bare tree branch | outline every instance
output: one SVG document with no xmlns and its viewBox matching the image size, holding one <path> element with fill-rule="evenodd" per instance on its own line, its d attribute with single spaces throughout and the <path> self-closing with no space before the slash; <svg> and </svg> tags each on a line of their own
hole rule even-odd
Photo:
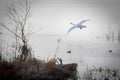
<svg viewBox="0 0 120 80">
<path fill-rule="evenodd" d="M 21 37 L 19 36 L 6 26 L 2 23 L 1 24 L 2 26 L 9 31 L 14 35 L 19 38 L 21 39 Z"/>
<path fill-rule="evenodd" d="M 9 22 L 10 20 L 10 23 L 8 24 L 4 24 L 2 21 L 1 25 L 7 30 L 14 35 L 12 36 L 15 36 L 16 46 L 16 51 L 21 45 L 20 51 L 21 49 L 21 58 L 24 58 L 24 60 L 27 56 L 28 55 L 30 54 L 30 49 L 28 47 L 28 43 L 27 45 L 28 41 L 28 37 L 27 36 L 33 33 L 25 34 L 27 33 L 25 33 L 27 25 L 27 22 L 29 18 L 30 14 L 31 7 L 29 2 L 28 4 L 28 0 L 22 0 L 25 2 L 18 1 L 18 5 L 14 5 L 14 4 L 9 7 L 8 8 L 8 13 L 7 18 Z M 22 43 L 19 45 L 18 47 L 18 43 Z"/>
</svg>

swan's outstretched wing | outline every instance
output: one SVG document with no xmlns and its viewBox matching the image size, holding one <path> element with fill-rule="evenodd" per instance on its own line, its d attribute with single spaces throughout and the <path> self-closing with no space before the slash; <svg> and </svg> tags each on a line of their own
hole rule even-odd
<svg viewBox="0 0 120 80">
<path fill-rule="evenodd" d="M 89 20 L 84 20 L 79 23 L 80 25 L 87 21 L 91 21 Z"/>
<path fill-rule="evenodd" d="M 68 34 L 74 29 L 77 27 L 75 26 L 74 26 L 70 28 L 67 33 Z"/>
</svg>

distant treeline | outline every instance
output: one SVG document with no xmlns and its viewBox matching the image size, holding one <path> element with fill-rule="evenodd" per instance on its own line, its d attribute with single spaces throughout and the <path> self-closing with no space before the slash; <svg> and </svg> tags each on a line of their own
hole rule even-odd
<svg viewBox="0 0 120 80">
<path fill-rule="evenodd" d="M 98 39 L 102 39 L 108 42 L 110 42 L 114 43 L 115 42 L 120 43 L 120 29 L 118 30 L 112 30 L 110 27 L 106 33 L 105 32 L 100 34 L 101 35 L 97 35 L 92 34 L 93 37 L 93 35 L 96 36 L 92 39 L 94 39 L 94 38 L 98 40 Z"/>
</svg>

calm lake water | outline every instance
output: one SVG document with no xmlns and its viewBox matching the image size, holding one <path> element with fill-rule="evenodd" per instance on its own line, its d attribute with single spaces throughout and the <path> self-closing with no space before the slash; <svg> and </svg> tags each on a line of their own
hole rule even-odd
<svg viewBox="0 0 120 80">
<path fill-rule="evenodd" d="M 64 38 L 63 38 L 60 43 L 59 45 L 59 49 L 57 54 L 57 58 L 58 57 L 62 58 L 64 64 L 65 63 L 78 63 L 79 67 L 78 65 L 78 70 L 81 72 L 85 70 L 86 70 L 87 66 L 89 68 L 93 68 L 93 66 L 99 67 L 103 67 L 108 68 L 106 67 L 113 68 L 119 68 L 120 64 L 120 44 L 118 43 L 114 43 L 99 41 L 95 42 L 91 41 L 82 41 L 84 40 L 80 41 L 79 40 L 75 41 L 71 41 Z M 54 57 L 55 51 L 56 51 L 57 43 L 58 36 L 48 35 L 39 35 L 35 36 L 32 40 L 31 38 L 31 46 L 33 47 L 33 51 L 34 51 L 36 57 L 44 59 L 50 58 Z M 72 54 L 68 54 L 67 51 L 69 51 L 70 49 L 71 53 Z M 109 52 L 109 50 L 112 50 L 112 52 Z"/>
</svg>

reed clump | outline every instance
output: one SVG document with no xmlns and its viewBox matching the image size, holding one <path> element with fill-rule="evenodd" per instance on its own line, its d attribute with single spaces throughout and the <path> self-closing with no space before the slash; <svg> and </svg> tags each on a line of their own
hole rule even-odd
<svg viewBox="0 0 120 80">
<path fill-rule="evenodd" d="M 114 69 L 108 68 L 101 68 L 103 67 L 96 68 L 96 67 L 93 69 L 87 69 L 87 71 L 80 76 L 80 80 L 120 80 L 120 70 L 118 69 L 112 68 Z"/>
<path fill-rule="evenodd" d="M 66 80 L 70 79 L 77 80 L 77 65 L 76 63 L 66 64 L 62 64 L 58 63 L 59 60 L 54 58 L 49 60 L 41 60 L 37 59 L 34 57 L 30 57 L 28 58 L 24 61 L 19 58 L 16 58 L 10 61 L 8 61 L 1 59 L 0 62 L 0 80 Z"/>
</svg>

